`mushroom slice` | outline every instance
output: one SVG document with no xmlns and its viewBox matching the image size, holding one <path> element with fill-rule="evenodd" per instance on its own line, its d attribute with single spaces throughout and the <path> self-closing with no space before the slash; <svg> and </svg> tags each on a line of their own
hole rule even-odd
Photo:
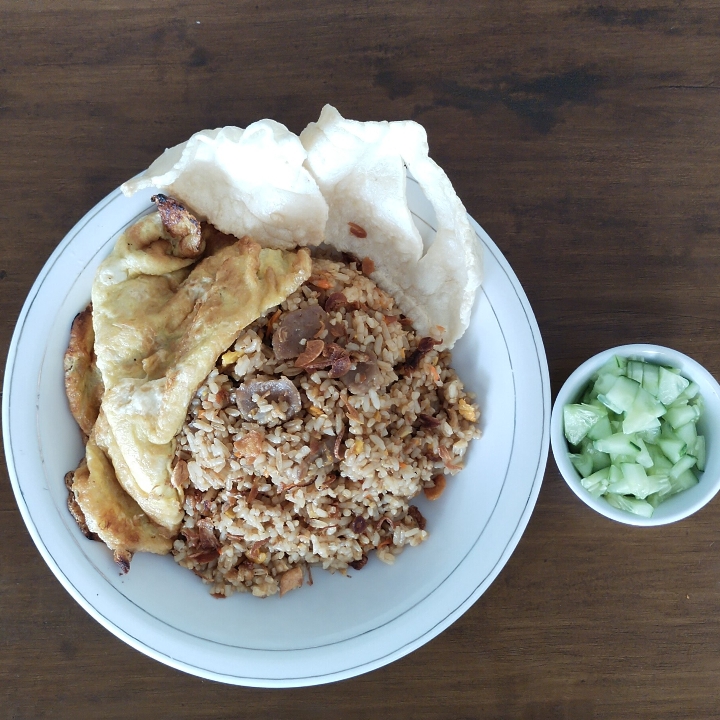
<svg viewBox="0 0 720 720">
<path fill-rule="evenodd" d="M 329 325 L 329 317 L 326 311 L 318 305 L 311 305 L 307 307 L 283 314 L 273 333 L 272 344 L 276 358 L 280 360 L 289 359 L 297 357 L 305 350 L 305 345 L 302 341 L 307 341 L 319 337 Z"/>
<path fill-rule="evenodd" d="M 347 385 L 348 389 L 352 394 L 359 395 L 364 395 L 371 389 L 376 389 L 380 387 L 381 381 L 380 370 L 375 356 L 368 353 L 368 359 L 364 361 L 358 361 L 352 369 L 340 378 Z"/>
<path fill-rule="evenodd" d="M 248 421 L 255 421 L 259 419 L 254 414 L 258 409 L 258 404 L 253 398 L 258 396 L 269 402 L 285 402 L 288 406 L 285 415 L 285 419 L 290 419 L 300 411 L 302 404 L 299 392 L 293 383 L 285 376 L 276 379 L 266 380 L 252 380 L 239 386 L 236 392 L 237 405 L 243 418 Z"/>
</svg>

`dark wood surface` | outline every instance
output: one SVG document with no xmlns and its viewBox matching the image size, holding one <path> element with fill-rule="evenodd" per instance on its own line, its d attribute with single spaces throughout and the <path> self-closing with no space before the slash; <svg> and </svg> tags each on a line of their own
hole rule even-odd
<svg viewBox="0 0 720 720">
<path fill-rule="evenodd" d="M 464 203 L 505 254 L 527 292 L 544 338 L 554 395 L 571 370 L 597 351 L 626 342 L 657 342 L 687 352 L 720 378 L 720 83 L 720 4 L 694 0 L 469 2 L 287 0 L 283 2 L 122 0 L 0 0 L 0 344 L 3 366 L 15 321 L 31 284 L 55 246 L 88 209 L 170 146 L 203 128 L 273 117 L 298 133 L 328 101 L 354 119 L 416 119 L 427 128 L 432 156 L 446 169 Z M 720 716 L 720 500 L 683 522 L 657 529 L 631 529 L 595 515 L 570 494 L 550 457 L 537 507 L 516 552 L 486 594 L 447 631 L 408 657 L 365 676 L 319 688 L 272 691 L 231 687 L 190 677 L 147 658 L 119 641 L 88 616 L 60 586 L 35 548 L 18 511 L 3 463 L 0 478 L 0 718 L 517 718 L 539 720 L 601 718 L 708 718 Z"/>
</svg>

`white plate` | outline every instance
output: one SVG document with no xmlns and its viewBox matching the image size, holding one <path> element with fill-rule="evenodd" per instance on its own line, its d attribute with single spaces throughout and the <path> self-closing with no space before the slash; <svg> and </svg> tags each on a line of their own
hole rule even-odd
<svg viewBox="0 0 720 720">
<path fill-rule="evenodd" d="M 429 539 L 419 547 L 406 549 L 392 568 L 374 559 L 350 578 L 315 571 L 315 584 L 285 596 L 261 600 L 245 594 L 218 601 L 196 577 L 167 557 L 136 554 L 129 575 L 120 575 L 105 545 L 84 539 L 67 509 L 63 474 L 75 468 L 84 451 L 64 395 L 62 360 L 72 319 L 88 302 L 94 271 L 113 245 L 118 233 L 150 209 L 150 191 L 126 199 L 118 190 L 101 202 L 74 227 L 48 260 L 25 302 L 9 349 L 2 409 L 6 459 L 19 508 L 38 549 L 63 586 L 103 626 L 135 648 L 165 664 L 198 676 L 234 684 L 265 687 L 309 686 L 351 677 L 394 661 L 426 643 L 450 625 L 482 595 L 506 563 L 524 531 L 536 501 L 547 461 L 550 411 L 549 377 L 542 341 L 527 298 L 506 260 L 485 232 L 473 222 L 479 240 L 484 246 L 485 280 L 477 298 L 471 327 L 455 348 L 453 364 L 482 407 L 483 437 L 470 446 L 464 470 L 452 480 L 437 502 L 417 501 L 428 521 Z M 408 196 L 422 234 L 430 235 L 435 216 L 414 182 L 408 181 Z"/>
</svg>

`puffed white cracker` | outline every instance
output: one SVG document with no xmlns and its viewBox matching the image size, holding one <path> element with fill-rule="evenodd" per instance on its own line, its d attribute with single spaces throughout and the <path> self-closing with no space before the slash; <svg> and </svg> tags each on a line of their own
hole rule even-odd
<svg viewBox="0 0 720 720">
<path fill-rule="evenodd" d="M 306 164 L 330 206 L 325 241 L 340 250 L 371 259 L 375 268 L 370 277 L 394 297 L 399 307 L 413 322 L 418 333 L 443 339 L 442 347 L 450 348 L 467 328 L 476 292 L 482 280 L 482 262 L 481 247 L 463 206 L 444 171 L 429 157 L 426 133 L 422 126 L 414 122 L 360 122 L 344 119 L 335 108 L 326 104 L 317 123 L 310 123 L 299 137 L 308 153 Z M 437 226 L 435 237 L 426 252 L 408 206 L 406 192 L 406 168 L 417 181 L 436 214 Z"/>
<path fill-rule="evenodd" d="M 268 119 L 256 122 L 243 129 L 231 126 L 196 133 L 188 141 L 168 149 L 141 175 L 125 183 L 121 189 L 128 197 L 143 188 L 154 187 L 166 192 L 189 207 L 201 219 L 211 221 L 220 231 L 240 237 L 248 234 L 262 246 L 288 250 L 298 246 L 316 245 L 322 242 L 328 213 L 327 204 L 314 180 L 303 164 L 307 154 L 297 136 L 280 123 Z"/>
</svg>

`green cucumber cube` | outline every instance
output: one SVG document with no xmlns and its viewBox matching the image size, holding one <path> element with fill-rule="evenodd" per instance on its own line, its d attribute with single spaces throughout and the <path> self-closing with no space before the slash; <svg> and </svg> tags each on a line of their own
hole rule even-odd
<svg viewBox="0 0 720 720">
<path fill-rule="evenodd" d="M 646 470 L 652 468 L 654 463 L 646 445 L 642 438 L 636 436 L 635 440 L 634 442 L 641 448 L 636 458 L 636 462 L 645 468 Z"/>
<path fill-rule="evenodd" d="M 642 439 L 649 444 L 656 444 L 661 434 L 661 424 L 658 419 L 657 425 L 648 428 L 638 433 L 637 432 L 637 436 Z"/>
<path fill-rule="evenodd" d="M 644 468 L 640 465 L 636 463 L 625 463 L 620 465 L 623 476 L 623 481 L 608 487 L 608 492 L 611 492 L 624 495 L 631 495 L 639 499 L 644 499 L 651 494 L 656 493 L 661 493 L 669 490 L 671 486 L 667 476 L 661 475 L 647 475 Z"/>
<path fill-rule="evenodd" d="M 673 480 L 677 480 L 679 476 L 696 465 L 697 461 L 697 458 L 687 453 L 679 459 L 677 463 L 674 464 L 669 473 L 669 477 Z"/>
<path fill-rule="evenodd" d="M 626 376 L 642 385 L 645 362 L 634 360 L 628 360 L 626 371 Z"/>
<path fill-rule="evenodd" d="M 652 516 L 654 509 L 652 505 L 644 500 L 640 500 L 632 498 L 628 498 L 622 495 L 608 493 L 604 495 L 607 502 L 612 506 L 622 510 L 648 518 Z"/>
<path fill-rule="evenodd" d="M 565 433 L 566 438 L 571 445 L 578 445 L 582 439 L 586 436 L 591 427 L 597 423 L 602 416 L 607 416 L 600 409 L 590 405 L 584 404 L 570 404 L 563 407 L 563 414 Z"/>
<path fill-rule="evenodd" d="M 675 428 L 676 435 L 687 444 L 688 448 L 693 448 L 697 440 L 697 430 L 695 422 L 689 422 L 679 427 Z"/>
<path fill-rule="evenodd" d="M 699 471 L 705 471 L 706 453 L 706 444 L 705 437 L 701 435 L 698 435 L 694 447 L 693 453 L 697 459 L 697 467 Z"/>
<path fill-rule="evenodd" d="M 597 374 L 598 376 L 607 375 L 614 375 L 616 376 L 625 374 L 628 361 L 624 358 L 617 356 L 613 356 L 598 370 Z"/>
<path fill-rule="evenodd" d="M 619 376 L 608 392 L 602 395 L 598 395 L 598 399 L 612 411 L 618 413 L 627 412 L 631 408 L 640 386 L 638 383 L 624 376 Z"/>
<path fill-rule="evenodd" d="M 681 426 L 691 422 L 693 423 L 697 421 L 700 415 L 699 409 L 695 405 L 683 404 L 681 405 L 674 405 L 668 409 L 665 418 L 672 428 L 676 430 Z"/>
<path fill-rule="evenodd" d="M 617 379 L 617 375 L 609 374 L 601 374 L 595 382 L 591 390 L 591 396 L 595 399 L 597 399 L 599 395 L 605 395 L 613 386 Z"/>
<path fill-rule="evenodd" d="M 692 381 L 691 381 L 686 389 L 680 394 L 676 400 L 676 402 L 680 401 L 680 402 L 693 400 L 694 398 L 698 397 L 699 389 L 700 389 L 698 384 Z"/>
<path fill-rule="evenodd" d="M 593 470 L 593 458 L 585 453 L 578 454 L 576 453 L 568 453 L 568 456 L 571 462 L 583 479 L 592 474 Z"/>
<path fill-rule="evenodd" d="M 660 447 L 656 445 L 648 444 L 646 447 L 653 461 L 653 466 L 648 470 L 652 474 L 668 474 L 674 463 L 667 458 Z"/>
<path fill-rule="evenodd" d="M 639 432 L 659 426 L 658 418 L 666 413 L 666 407 L 661 403 L 646 390 L 639 386 L 632 405 L 628 410 L 625 418 L 623 422 L 623 432 L 628 433 Z"/>
<path fill-rule="evenodd" d="M 672 494 L 684 491 L 698 484 L 698 479 L 692 471 L 693 470 L 687 470 L 682 473 L 676 478 L 669 478 L 673 488 Z"/>
<path fill-rule="evenodd" d="M 690 384 L 688 380 L 672 370 L 664 367 L 660 367 L 659 372 L 659 377 L 658 400 L 662 403 L 667 406 L 673 403 L 678 397 Z"/>
<path fill-rule="evenodd" d="M 687 448 L 687 444 L 679 438 L 675 437 L 661 436 L 658 440 L 658 445 L 668 460 L 670 460 L 673 464 L 677 463 L 682 456 L 686 454 Z"/>
<path fill-rule="evenodd" d="M 653 396 L 657 398 L 659 385 L 659 367 L 651 363 L 646 363 L 643 374 L 642 383 L 642 387 Z"/>
<path fill-rule="evenodd" d="M 640 446 L 635 441 L 636 437 L 627 435 L 623 433 L 617 433 L 593 442 L 595 449 L 613 456 L 628 456 L 634 459 L 641 450 Z"/>
<path fill-rule="evenodd" d="M 609 417 L 607 413 L 596 423 L 591 427 L 586 436 L 592 440 L 598 440 L 609 436 L 613 434 L 613 431 Z"/>
<path fill-rule="evenodd" d="M 606 492 L 608 485 L 609 468 L 604 468 L 581 480 L 582 486 L 595 497 L 598 497 L 602 495 Z"/>
</svg>

